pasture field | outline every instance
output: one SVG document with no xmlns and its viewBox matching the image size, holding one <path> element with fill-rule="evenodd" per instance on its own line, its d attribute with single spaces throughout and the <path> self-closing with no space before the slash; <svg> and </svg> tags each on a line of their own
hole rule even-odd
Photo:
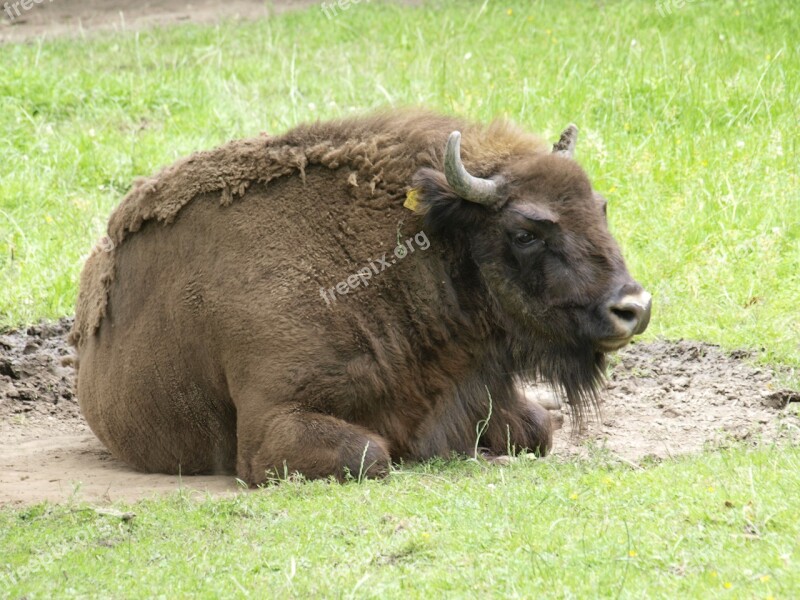
<svg viewBox="0 0 800 600">
<path fill-rule="evenodd" d="M 497 468 L 470 462 L 435 463 L 397 472 L 387 481 L 362 484 L 290 483 L 229 499 L 208 499 L 190 493 L 119 508 L 137 515 L 130 519 L 96 513 L 91 507 L 38 505 L 24 510 L 0 511 L 0 553 L 7 565 L 0 574 L 0 583 L 13 598 L 101 597 L 408 598 L 593 598 L 796 598 L 800 589 L 797 502 L 800 449 L 785 450 L 737 450 L 664 463 L 637 472 L 624 465 L 607 463 L 601 454 L 590 461 L 545 460 Z M 19 577 L 20 583 L 12 586 L 8 577 Z"/>
<path fill-rule="evenodd" d="M 194 25 L 0 45 L 0 330 L 72 314 L 81 263 L 131 182 L 195 150 L 210 148 L 233 138 L 281 132 L 298 123 L 392 106 L 421 105 L 486 121 L 503 115 L 552 140 L 566 123 L 576 122 L 581 132 L 576 156 L 609 201 L 609 220 L 633 274 L 655 297 L 654 315 L 645 339 L 695 339 L 753 351 L 760 362 L 778 367 L 789 387 L 800 383 L 800 4 L 778 0 L 701 2 L 551 1 L 470 2 L 431 0 L 422 7 L 362 2 L 329 20 L 318 5 L 260 21 Z M 226 499 L 189 493 L 124 505 L 102 515 L 85 503 L 0 508 L 0 597 L 461 597 L 652 597 L 791 598 L 800 596 L 800 451 L 796 446 L 735 446 L 694 456 L 631 466 L 599 450 L 586 459 L 523 460 L 503 469 L 474 462 L 443 462 L 400 468 L 386 481 L 347 485 L 290 482 Z"/>
</svg>

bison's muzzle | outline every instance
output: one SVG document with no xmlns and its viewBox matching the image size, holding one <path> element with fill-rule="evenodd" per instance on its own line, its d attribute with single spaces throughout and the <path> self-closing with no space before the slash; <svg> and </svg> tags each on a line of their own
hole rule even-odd
<svg viewBox="0 0 800 600">
<path fill-rule="evenodd" d="M 646 330 L 650 320 L 652 304 L 652 296 L 637 283 L 632 283 L 624 286 L 604 305 L 605 316 L 612 330 L 612 334 L 608 337 L 600 340 L 597 345 L 601 351 L 608 352 L 616 350 L 626 345 L 634 336 L 642 333 Z"/>
</svg>

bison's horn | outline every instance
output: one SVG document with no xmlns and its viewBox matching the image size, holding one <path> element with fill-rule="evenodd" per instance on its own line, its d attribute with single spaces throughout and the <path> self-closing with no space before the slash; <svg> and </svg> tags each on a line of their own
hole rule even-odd
<svg viewBox="0 0 800 600">
<path fill-rule="evenodd" d="M 488 206 L 494 206 L 498 198 L 497 181 L 475 177 L 469 174 L 462 163 L 460 149 L 461 135 L 459 131 L 454 131 L 449 136 L 446 147 L 444 168 L 446 179 L 451 188 L 460 196 L 466 200 Z"/>
<path fill-rule="evenodd" d="M 561 134 L 559 141 L 553 146 L 553 153 L 561 155 L 569 158 L 573 158 L 578 134 L 578 128 L 573 124 L 569 124 Z"/>
</svg>

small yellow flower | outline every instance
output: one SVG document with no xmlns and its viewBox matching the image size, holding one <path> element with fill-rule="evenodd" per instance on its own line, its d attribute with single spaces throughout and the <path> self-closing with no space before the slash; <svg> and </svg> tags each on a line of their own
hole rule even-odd
<svg viewBox="0 0 800 600">
<path fill-rule="evenodd" d="M 48 224 L 53 223 L 54 220 L 50 215 L 46 215 L 45 218 L 45 220 Z"/>
<path fill-rule="evenodd" d="M 730 589 L 733 587 L 732 583 L 728 582 L 725 582 L 723 585 L 724 588 L 726 589 Z"/>
<path fill-rule="evenodd" d="M 770 56 L 772 55 L 768 54 L 765 56 L 765 60 L 768 61 L 770 61 L 772 57 Z"/>
<path fill-rule="evenodd" d="M 507 14 L 507 15 L 511 16 L 513 13 L 513 9 L 509 8 L 509 10 L 508 8 L 506 12 Z"/>
<path fill-rule="evenodd" d="M 616 186 L 612 185 L 610 189 L 608 191 L 609 194 L 613 193 L 617 190 Z"/>
<path fill-rule="evenodd" d="M 628 556 L 632 558 L 637 556 L 637 552 L 633 550 L 631 550 L 628 552 Z"/>
<path fill-rule="evenodd" d="M 759 578 L 762 583 L 766 583 L 767 582 L 771 579 L 770 575 L 763 575 Z"/>
<path fill-rule="evenodd" d="M 573 500 L 577 500 L 578 498 L 578 494 L 573 492 L 570 496 L 570 499 Z"/>
<path fill-rule="evenodd" d="M 710 492 L 714 492 L 715 490 L 714 486 L 708 486 L 707 491 Z"/>
<path fill-rule="evenodd" d="M 710 574 L 710 575 L 712 578 L 716 578 L 718 575 L 719 574 L 715 571 L 711 571 Z"/>
</svg>

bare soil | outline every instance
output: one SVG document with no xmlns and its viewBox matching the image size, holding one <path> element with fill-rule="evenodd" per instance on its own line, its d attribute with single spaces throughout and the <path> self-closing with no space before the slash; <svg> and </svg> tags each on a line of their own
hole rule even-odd
<svg viewBox="0 0 800 600">
<path fill-rule="evenodd" d="M 772 370 L 751 364 L 747 352 L 725 353 L 715 346 L 699 342 L 658 342 L 635 344 L 619 352 L 611 369 L 608 387 L 600 406 L 600 414 L 581 435 L 568 422 L 556 434 L 554 456 L 581 456 L 600 448 L 630 465 L 647 458 L 661 459 L 718 447 L 734 441 L 756 444 L 800 443 L 799 393 L 780 388 Z M 182 489 L 195 493 L 228 494 L 237 492 L 236 479 L 224 476 L 182 477 L 138 473 L 112 457 L 92 434 L 81 415 L 72 390 L 73 369 L 69 360 L 71 352 L 65 341 L 72 320 L 62 320 L 0 335 L 0 504 L 25 504 L 47 500 L 57 502 L 84 500 L 95 502 L 133 500 Z"/>
<path fill-rule="evenodd" d="M 268 2 L 261 0 L 145 0 L 141 2 L 130 0 L 42 0 L 25 11 L 20 2 L 14 9 L 15 0 L 8 0 L 9 12 L 0 7 L 0 42 L 21 42 L 42 37 L 69 36 L 80 36 L 97 31 L 113 31 L 136 30 L 157 26 L 167 26 L 180 23 L 214 23 L 228 19 L 260 19 L 289 10 L 319 5 L 316 0 L 275 0 Z"/>
</svg>

